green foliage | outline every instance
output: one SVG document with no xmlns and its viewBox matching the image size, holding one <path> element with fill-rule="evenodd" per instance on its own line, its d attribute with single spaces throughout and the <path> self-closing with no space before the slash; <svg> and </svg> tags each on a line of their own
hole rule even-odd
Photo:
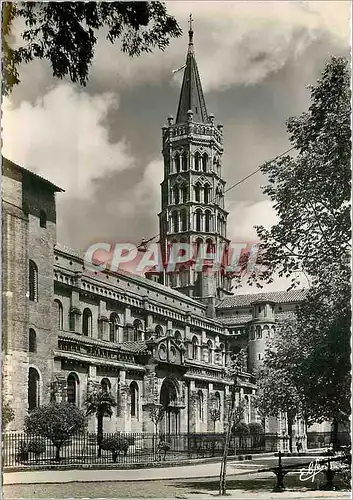
<svg viewBox="0 0 353 500">
<path fill-rule="evenodd" d="M 232 429 L 232 434 L 234 434 L 239 437 L 242 437 L 247 436 L 250 434 L 250 430 L 248 425 L 244 422 L 238 422 L 237 424 L 236 422 Z"/>
<path fill-rule="evenodd" d="M 273 415 L 279 411 L 299 413 L 309 422 L 326 420 L 345 421 L 350 413 L 350 325 L 351 321 L 350 260 L 351 241 L 350 218 L 351 170 L 350 168 L 351 136 L 350 76 L 347 61 L 342 58 L 332 58 L 325 68 L 316 86 L 311 87 L 311 104 L 307 112 L 296 118 L 290 118 L 287 125 L 291 141 L 296 150 L 295 156 L 287 156 L 265 165 L 262 170 L 267 176 L 269 183 L 264 189 L 274 204 L 279 220 L 269 231 L 259 226 L 257 230 L 262 243 L 261 261 L 264 267 L 250 277 L 250 282 L 261 281 L 272 282 L 275 270 L 281 276 L 291 277 L 293 287 L 298 283 L 294 273 L 302 270 L 310 281 L 310 288 L 305 300 L 300 306 L 292 323 L 279 325 L 276 342 L 267 353 L 263 367 L 259 374 L 259 391 L 258 406 L 264 415 Z"/>
<path fill-rule="evenodd" d="M 120 452 L 123 452 L 125 456 L 126 455 L 129 448 L 130 444 L 127 439 L 124 438 L 119 436 L 111 436 L 113 437 L 108 437 L 103 439 L 101 443 L 101 448 L 104 450 Z"/>
<path fill-rule="evenodd" d="M 46 443 L 44 439 L 38 438 L 33 438 L 35 439 L 31 439 L 28 441 L 21 441 L 19 445 L 18 452 L 21 453 L 25 454 L 30 452 L 37 456 L 43 453 L 45 453 L 46 449 Z"/>
<path fill-rule="evenodd" d="M 104 29 L 107 40 L 113 44 L 120 39 L 122 51 L 132 56 L 138 56 L 143 53 L 150 52 L 155 48 L 163 50 L 167 47 L 171 38 L 181 36 L 181 31 L 174 17 L 167 15 L 165 3 L 154 1 L 152 2 L 20 2 L 16 3 L 4 2 L 2 7 L 3 35 L 2 39 L 3 51 L 4 90 L 7 94 L 19 81 L 18 66 L 22 63 L 27 63 L 35 59 L 46 59 L 50 62 L 54 77 L 62 78 L 68 76 L 73 81 L 86 86 L 89 71 L 94 55 L 99 31 Z M 22 42 L 19 47 L 14 48 L 9 41 L 14 20 L 18 20 L 24 26 L 21 36 Z"/>
<path fill-rule="evenodd" d="M 149 411 L 149 417 L 157 429 L 158 425 L 163 418 L 164 417 L 165 409 L 161 406 L 157 404 L 152 404 Z"/>
<path fill-rule="evenodd" d="M 6 430 L 6 426 L 12 421 L 13 421 L 15 417 L 15 413 L 8 402 L 3 402 L 2 407 L 2 431 Z"/>
<path fill-rule="evenodd" d="M 93 415 L 111 417 L 113 413 L 112 408 L 116 406 L 116 402 L 114 397 L 110 391 L 101 389 L 95 390 L 88 394 L 85 402 L 86 410 L 86 415 Z"/>
<path fill-rule="evenodd" d="M 57 459 L 60 459 L 59 454 L 59 450 L 70 437 L 85 430 L 86 425 L 85 413 L 73 404 L 64 402 L 62 403 L 51 403 L 48 405 L 39 407 L 35 409 L 26 417 L 24 426 L 25 432 L 29 435 L 41 436 L 50 439 L 57 450 Z"/>
<path fill-rule="evenodd" d="M 260 422 L 252 422 L 248 424 L 248 426 L 250 434 L 256 436 L 265 434 L 264 433 L 264 429 Z"/>
<path fill-rule="evenodd" d="M 311 104 L 307 112 L 298 117 L 288 119 L 287 126 L 291 141 L 296 150 L 295 156 L 287 156 L 265 165 L 262 170 L 267 176 L 269 183 L 263 190 L 271 198 L 280 221 L 269 230 L 259 226 L 257 230 L 262 244 L 261 260 L 264 267 L 260 275 L 252 278 L 271 281 L 273 272 L 277 271 L 279 275 L 290 277 L 297 271 L 303 271 L 313 278 L 320 279 L 321 271 L 332 266 L 347 270 L 349 276 L 350 228 L 350 208 L 351 176 L 350 165 L 351 133 L 350 80 L 348 61 L 342 58 L 332 58 L 325 68 L 317 85 L 311 87 Z M 294 286 L 296 281 L 292 278 Z"/>
</svg>

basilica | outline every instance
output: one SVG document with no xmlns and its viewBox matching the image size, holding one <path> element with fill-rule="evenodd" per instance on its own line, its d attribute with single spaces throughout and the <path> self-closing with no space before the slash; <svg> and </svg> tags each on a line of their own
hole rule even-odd
<svg viewBox="0 0 353 500">
<path fill-rule="evenodd" d="M 231 293 L 231 281 L 223 267 L 207 272 L 197 270 L 194 265 L 180 266 L 172 272 L 150 272 L 144 278 L 125 271 L 94 271 L 86 269 L 84 257 L 80 252 L 58 245 L 56 237 L 56 196 L 61 196 L 62 189 L 36 174 L 4 158 L 2 171 L 3 193 L 3 320 L 3 384 L 4 398 L 16 412 L 8 430 L 21 431 L 26 413 L 36 407 L 54 401 L 69 401 L 83 408 L 88 392 L 98 387 L 109 388 L 118 403 L 112 416 L 104 420 L 104 431 L 153 432 L 154 427 L 150 417 L 150 405 L 159 404 L 166 410 L 160 427 L 166 433 L 222 432 L 226 424 L 226 409 L 233 381 L 226 374 L 231 354 L 244 346 L 247 352 L 238 381 L 237 401 L 242 400 L 245 405 L 244 421 L 248 423 L 260 421 L 253 400 L 256 390 L 256 370 L 262 362 L 267 341 L 276 335 L 276 323 L 294 313 L 296 307 L 305 297 L 305 290 L 237 295 Z M 164 253 L 176 241 L 198 246 L 206 245 L 210 252 L 220 244 L 227 246 L 227 212 L 224 207 L 225 181 L 222 176 L 223 128 L 207 110 L 194 52 L 193 31 L 190 27 L 186 62 L 176 117 L 170 116 L 162 131 L 162 152 L 164 160 L 164 179 L 161 186 L 161 202 L 159 243 Z M 267 432 L 283 432 L 285 421 L 266 422 Z M 211 410 L 219 409 L 219 419 L 212 421 Z M 298 421 L 297 435 L 305 432 Z M 89 429 L 96 429 L 93 418 Z"/>
</svg>

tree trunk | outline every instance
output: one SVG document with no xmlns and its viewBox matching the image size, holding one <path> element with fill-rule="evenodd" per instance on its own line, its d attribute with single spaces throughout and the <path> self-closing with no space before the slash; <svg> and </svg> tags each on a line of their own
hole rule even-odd
<svg viewBox="0 0 353 500">
<path fill-rule="evenodd" d="M 61 459 L 60 454 L 60 446 L 57 446 L 56 444 L 55 456 L 55 460 L 59 462 L 60 462 Z"/>
<path fill-rule="evenodd" d="M 333 421 L 332 437 L 333 451 L 336 451 L 339 447 L 338 428 L 338 421 L 339 420 L 335 419 Z"/>
<path fill-rule="evenodd" d="M 98 452 L 97 457 L 100 458 L 101 458 L 101 445 L 103 438 L 103 416 L 101 412 L 98 412 L 97 415 L 97 438 Z"/>
<path fill-rule="evenodd" d="M 228 427 L 227 429 L 223 455 L 221 463 L 220 479 L 219 492 L 220 495 L 226 495 L 226 474 L 227 460 L 230 440 L 231 438 L 231 432 L 234 412 L 235 404 L 235 399 L 237 379 L 235 378 L 232 388 L 231 399 L 231 403 L 228 418 Z"/>
<path fill-rule="evenodd" d="M 289 452 L 292 453 L 293 439 L 293 433 L 292 431 L 294 418 L 293 414 L 289 413 L 287 413 L 288 430 L 289 442 Z"/>
</svg>

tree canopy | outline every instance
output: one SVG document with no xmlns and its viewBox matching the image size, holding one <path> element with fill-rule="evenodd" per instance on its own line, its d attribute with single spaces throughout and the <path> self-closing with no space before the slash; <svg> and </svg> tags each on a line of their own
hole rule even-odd
<svg viewBox="0 0 353 500">
<path fill-rule="evenodd" d="M 350 255 L 351 245 L 350 212 L 351 175 L 350 166 L 351 142 L 350 115 L 350 78 L 347 60 L 341 58 L 331 58 L 316 86 L 311 87 L 311 104 L 308 111 L 297 118 L 288 119 L 288 130 L 291 141 L 296 150 L 296 156 L 286 156 L 264 167 L 262 171 L 268 175 L 269 184 L 264 189 L 274 203 L 280 221 L 268 231 L 262 227 L 257 228 L 262 244 L 261 260 L 264 266 L 258 275 L 253 274 L 250 279 L 270 282 L 275 271 L 281 276 L 291 277 L 296 271 L 304 271 L 310 279 L 311 285 L 305 300 L 299 306 L 293 321 L 279 326 L 276 340 L 266 354 L 263 367 L 259 374 L 259 404 L 265 414 L 272 415 L 277 411 L 290 411 L 294 407 L 308 422 L 329 419 L 337 422 L 346 420 L 350 412 L 350 328 L 351 318 Z M 296 285 L 296 278 L 292 278 L 292 286 Z"/>
<path fill-rule="evenodd" d="M 41 436 L 50 439 L 56 448 L 56 458 L 60 461 L 60 449 L 68 439 L 76 434 L 85 430 L 86 426 L 86 420 L 84 412 L 71 403 L 62 402 L 60 403 L 51 403 L 47 405 L 36 408 L 30 412 L 25 419 L 24 429 L 27 434 L 37 436 Z"/>
<path fill-rule="evenodd" d="M 113 44 L 120 39 L 122 51 L 132 56 L 138 56 L 145 52 L 150 52 L 155 48 L 163 50 L 168 46 L 170 38 L 181 36 L 181 30 L 174 17 L 167 14 L 165 3 L 157 1 L 150 2 L 4 2 L 2 6 L 2 27 L 4 92 L 9 93 L 20 81 L 18 68 L 21 63 L 27 63 L 35 59 L 46 59 L 50 62 L 54 77 L 62 78 L 68 75 L 73 82 L 79 82 L 83 87 L 87 83 L 89 71 L 94 55 L 99 30 L 105 28 L 107 32 L 106 38 Z M 10 42 L 14 20 L 24 26 L 21 36 L 22 43 L 14 48 Z"/>
</svg>

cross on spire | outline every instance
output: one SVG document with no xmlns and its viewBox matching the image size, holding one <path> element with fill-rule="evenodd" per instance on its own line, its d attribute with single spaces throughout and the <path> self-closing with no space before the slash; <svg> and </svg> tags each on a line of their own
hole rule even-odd
<svg viewBox="0 0 353 500">
<path fill-rule="evenodd" d="M 189 44 L 192 44 L 193 42 L 193 24 L 192 26 L 193 20 L 191 12 L 189 15 Z"/>
</svg>

